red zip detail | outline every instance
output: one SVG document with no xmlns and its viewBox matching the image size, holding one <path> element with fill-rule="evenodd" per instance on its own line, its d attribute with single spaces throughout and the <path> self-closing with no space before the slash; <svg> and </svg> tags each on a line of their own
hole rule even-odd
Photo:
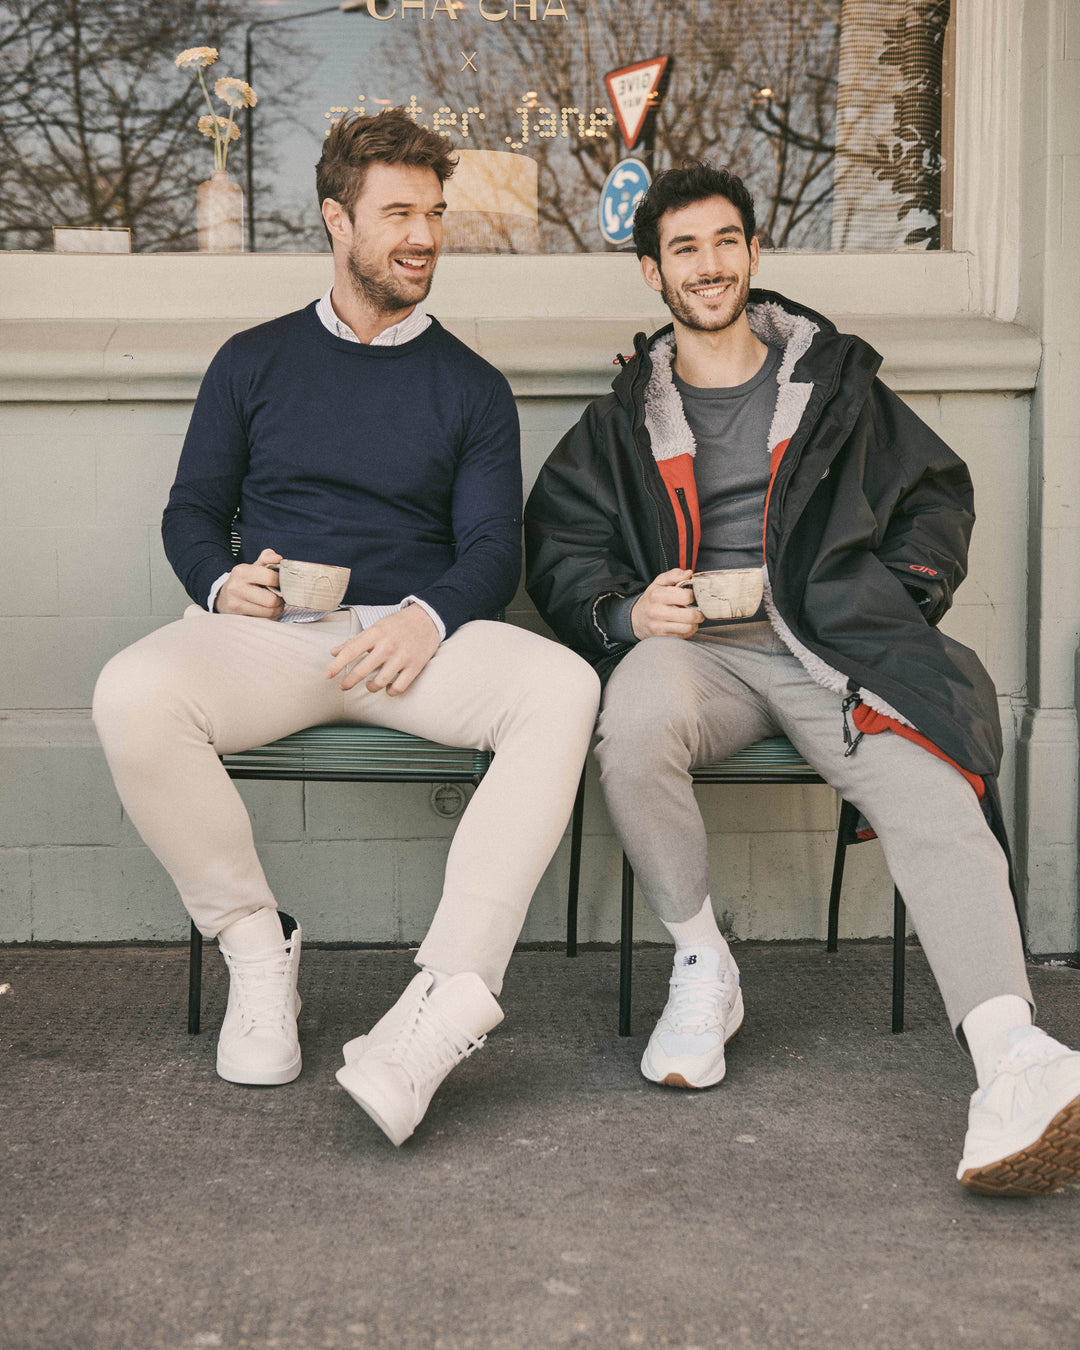
<svg viewBox="0 0 1080 1350">
<path fill-rule="evenodd" d="M 677 527 L 679 566 L 692 571 L 696 562 L 700 532 L 700 512 L 693 470 L 693 458 L 688 454 L 684 454 L 657 462 L 657 467 L 668 494 Z"/>
<path fill-rule="evenodd" d="M 774 482 L 782 458 L 790 443 L 790 436 L 773 447 L 770 458 L 770 479 L 766 495 L 763 528 L 763 562 L 767 562 L 766 549 L 767 526 L 769 505 Z"/>
</svg>

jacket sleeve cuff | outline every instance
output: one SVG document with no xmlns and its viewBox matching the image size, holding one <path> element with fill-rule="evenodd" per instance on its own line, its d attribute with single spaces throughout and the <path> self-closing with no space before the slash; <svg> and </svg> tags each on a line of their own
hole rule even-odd
<svg viewBox="0 0 1080 1350">
<path fill-rule="evenodd" d="M 597 601 L 594 611 L 594 621 L 607 642 L 620 645 L 633 644 L 639 641 L 632 627 L 631 612 L 641 594 L 627 597 L 605 596 Z"/>
<path fill-rule="evenodd" d="M 903 576 L 902 581 L 906 591 L 919 608 L 927 623 L 934 625 L 943 617 L 948 608 L 944 587 L 930 583 L 912 582 Z"/>
</svg>

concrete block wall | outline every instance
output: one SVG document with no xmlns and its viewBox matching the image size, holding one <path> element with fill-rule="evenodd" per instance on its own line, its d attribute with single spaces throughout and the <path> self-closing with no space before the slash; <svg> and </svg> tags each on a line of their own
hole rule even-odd
<svg viewBox="0 0 1080 1350">
<path fill-rule="evenodd" d="M 97 672 L 115 651 L 180 614 L 188 601 L 163 557 L 158 526 L 190 411 L 190 402 L 0 403 L 0 504 L 5 526 L 0 642 L 0 941 L 176 939 L 187 924 L 171 883 L 120 809 L 87 713 Z M 430 921 L 454 824 L 433 811 L 427 786 L 242 783 L 269 879 L 283 907 L 296 909 L 312 939 L 418 943 Z M 985 391 L 908 394 L 913 408 L 972 462 L 980 514 L 970 576 L 947 625 L 988 663 L 1002 692 L 1007 742 L 1012 743 L 1012 700 L 1024 683 L 1024 594 L 1015 562 L 1024 552 L 1028 399 Z M 823 937 L 837 804 L 827 787 L 699 788 L 711 844 L 712 895 L 727 929 L 742 939 Z M 587 800 L 580 908 L 581 940 L 617 939 L 620 852 L 591 772 Z M 877 843 L 852 850 L 840 926 L 845 936 L 877 936 L 891 930 L 891 884 Z M 529 487 L 548 452 L 585 407 L 584 397 L 521 398 L 525 484 Z M 570 850 L 565 839 L 540 885 L 522 935 L 525 941 L 557 942 L 562 935 Z M 541 632 L 544 627 L 521 589 L 507 617 Z M 646 940 L 663 937 L 639 893 L 637 934 Z"/>
</svg>

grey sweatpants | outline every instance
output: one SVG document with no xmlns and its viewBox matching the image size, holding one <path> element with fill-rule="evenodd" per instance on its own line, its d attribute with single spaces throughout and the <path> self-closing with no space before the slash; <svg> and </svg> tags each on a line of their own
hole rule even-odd
<svg viewBox="0 0 1080 1350">
<path fill-rule="evenodd" d="M 494 761 L 458 823 L 447 861 L 442 897 L 416 961 L 448 974 L 474 971 L 496 995 L 531 898 L 566 826 L 594 723 L 600 688 L 593 670 L 567 648 L 507 623 L 468 622 L 446 639 L 409 689 L 395 698 L 361 684 L 345 692 L 324 674 L 334 647 L 359 630 L 354 612 L 344 609 L 310 624 L 280 623 L 260 618 L 210 614 L 192 605 L 181 620 L 161 628 L 111 659 L 98 680 L 93 715 L 121 800 L 142 837 L 171 875 L 190 914 L 206 937 L 275 900 L 257 856 L 247 810 L 217 756 L 263 744 L 309 726 L 336 721 L 377 724 L 456 746 L 495 750 Z M 355 877 L 357 904 L 365 901 L 365 878 Z M 388 897 L 376 894 L 371 902 L 385 906 Z"/>
<path fill-rule="evenodd" d="M 863 813 L 880 839 L 890 871 L 905 900 L 955 1029 L 972 1008 L 997 995 L 1014 994 L 1032 1002 L 1005 857 L 985 820 L 974 790 L 954 768 L 908 740 L 888 732 L 862 738 L 856 751 L 845 759 L 840 695 L 817 686 L 765 621 L 700 632 L 693 639 L 651 638 L 640 642 L 618 665 L 605 690 L 598 728 L 602 786 L 608 809 L 636 875 L 658 917 L 673 923 L 694 917 L 709 890 L 706 831 L 693 794 L 690 767 L 722 758 L 766 736 L 783 734 L 825 780 Z"/>
</svg>

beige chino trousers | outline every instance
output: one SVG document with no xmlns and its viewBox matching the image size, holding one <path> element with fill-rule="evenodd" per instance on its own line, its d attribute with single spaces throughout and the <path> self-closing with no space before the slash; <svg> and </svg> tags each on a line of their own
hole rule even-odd
<svg viewBox="0 0 1080 1350">
<path fill-rule="evenodd" d="M 533 893 L 564 831 L 593 729 L 600 687 L 592 668 L 566 648 L 507 623 L 469 622 L 447 639 L 404 695 L 369 692 L 363 684 L 344 692 L 324 675 L 332 648 L 359 630 L 353 611 L 341 610 L 309 625 L 211 613 L 192 605 L 183 617 L 116 655 L 101 672 L 94 698 L 94 720 L 124 808 L 147 844 L 169 872 L 191 917 L 207 938 L 260 907 L 277 905 L 255 850 L 247 809 L 217 756 L 263 744 L 309 726 L 346 720 L 394 728 L 447 744 L 495 751 L 491 768 L 469 801 L 450 846 L 442 896 L 416 962 L 450 974 L 474 971 L 496 995 Z"/>
</svg>

